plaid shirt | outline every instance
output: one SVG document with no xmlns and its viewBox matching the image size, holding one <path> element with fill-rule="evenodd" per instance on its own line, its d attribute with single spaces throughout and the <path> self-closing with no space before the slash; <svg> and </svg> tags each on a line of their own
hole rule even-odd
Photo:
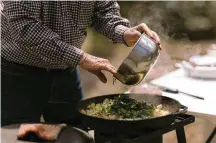
<svg viewBox="0 0 216 143">
<path fill-rule="evenodd" d="M 6 15 L 1 18 L 3 22 L 1 26 L 2 30 L 2 41 L 1 56 L 6 59 L 17 63 L 50 69 L 55 69 L 71 67 L 76 67 L 80 60 L 83 51 L 80 49 L 87 35 L 86 29 L 89 27 L 93 27 L 97 31 L 104 35 L 115 43 L 124 43 L 123 36 L 123 32 L 130 26 L 128 20 L 120 17 L 119 6 L 116 1 L 4 1 L 4 6 L 3 13 Z"/>
</svg>

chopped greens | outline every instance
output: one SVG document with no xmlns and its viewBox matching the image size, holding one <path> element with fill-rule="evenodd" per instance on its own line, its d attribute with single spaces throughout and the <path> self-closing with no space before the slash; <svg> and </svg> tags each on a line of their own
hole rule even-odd
<svg viewBox="0 0 216 143">
<path fill-rule="evenodd" d="M 111 119 L 140 119 L 152 117 L 154 115 L 154 111 L 159 111 L 156 106 L 149 104 L 148 104 L 145 102 L 140 102 L 134 99 L 129 98 L 129 96 L 125 95 L 118 95 L 120 96 L 113 98 L 115 99 L 105 99 L 103 103 L 99 103 L 97 104 L 93 103 L 88 105 L 86 109 L 82 110 L 81 112 L 85 114 L 102 118 Z M 166 114 L 168 114 L 167 111 Z"/>
</svg>

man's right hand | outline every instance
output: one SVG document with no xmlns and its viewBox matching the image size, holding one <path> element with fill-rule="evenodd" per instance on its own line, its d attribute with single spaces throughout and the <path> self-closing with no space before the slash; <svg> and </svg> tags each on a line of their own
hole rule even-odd
<svg viewBox="0 0 216 143">
<path fill-rule="evenodd" d="M 108 82 L 106 77 L 102 72 L 102 70 L 105 70 L 113 74 L 117 73 L 116 72 L 115 67 L 112 65 L 110 63 L 107 59 L 105 59 L 93 56 L 86 53 L 84 53 L 81 58 L 80 63 L 79 62 L 80 67 L 92 73 L 93 74 L 94 74 L 104 83 Z"/>
</svg>

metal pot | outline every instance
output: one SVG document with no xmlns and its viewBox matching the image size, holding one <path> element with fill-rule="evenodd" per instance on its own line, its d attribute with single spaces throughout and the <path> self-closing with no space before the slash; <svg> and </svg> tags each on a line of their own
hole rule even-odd
<svg viewBox="0 0 216 143">
<path fill-rule="evenodd" d="M 132 50 L 127 57 L 123 62 L 118 69 L 116 74 L 114 76 L 115 78 L 124 84 L 129 85 L 136 85 L 140 83 L 151 69 L 156 62 L 157 59 L 159 55 L 159 49 L 160 49 L 156 42 L 154 41 L 149 37 L 145 34 L 142 34 L 142 35 L 139 39 L 134 46 Z"/>
</svg>

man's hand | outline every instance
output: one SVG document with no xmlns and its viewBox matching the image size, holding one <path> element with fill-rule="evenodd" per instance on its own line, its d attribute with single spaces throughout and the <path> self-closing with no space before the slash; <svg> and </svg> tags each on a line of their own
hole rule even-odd
<svg viewBox="0 0 216 143">
<path fill-rule="evenodd" d="M 113 74 L 117 73 L 116 72 L 115 68 L 110 63 L 107 59 L 105 59 L 97 57 L 84 53 L 82 57 L 81 56 L 80 64 L 79 62 L 80 67 L 92 73 L 93 74 L 94 74 L 104 83 L 108 82 L 107 81 L 107 79 L 106 76 L 100 71 L 105 70 Z"/>
<path fill-rule="evenodd" d="M 147 25 L 144 23 L 143 23 L 139 25 L 129 29 L 125 31 L 123 36 L 125 41 L 128 46 L 134 46 L 134 45 L 141 35 L 143 33 L 147 34 L 150 38 L 152 38 L 160 47 L 160 39 L 158 35 L 153 31 L 149 29 Z"/>
</svg>

